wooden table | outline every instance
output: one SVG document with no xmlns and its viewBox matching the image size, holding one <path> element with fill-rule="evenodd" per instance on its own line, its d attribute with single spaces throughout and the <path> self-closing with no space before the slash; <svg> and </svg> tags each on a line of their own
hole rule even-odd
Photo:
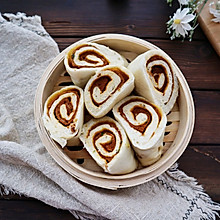
<svg viewBox="0 0 220 220">
<path fill-rule="evenodd" d="M 195 177 L 214 201 L 220 202 L 220 93 L 220 60 L 218 56 L 202 31 L 198 26 L 192 42 L 171 41 L 166 33 L 166 22 L 176 9 L 175 5 L 171 8 L 167 5 L 165 0 L 100 0 L 65 0 L 61 1 L 57 0 L 50 0 L 46 1 L 40 0 L 36 1 L 32 0 L 27 1 L 23 0 L 19 1 L 13 0 L 0 0 L 0 12 L 10 12 L 15 13 L 19 11 L 25 12 L 28 16 L 37 14 L 41 16 L 44 27 L 59 45 L 60 50 L 62 50 L 74 42 L 82 38 L 96 34 L 103 33 L 123 33 L 139 37 L 148 41 L 158 46 L 170 55 L 179 66 L 186 78 L 192 91 L 196 109 L 196 122 L 193 136 L 187 149 L 178 161 L 180 169 L 190 176 Z M 58 210 L 48 206 L 39 201 L 22 196 L 14 195 L 0 196 L 0 219 L 73 219 L 71 215 L 66 211 Z"/>
</svg>

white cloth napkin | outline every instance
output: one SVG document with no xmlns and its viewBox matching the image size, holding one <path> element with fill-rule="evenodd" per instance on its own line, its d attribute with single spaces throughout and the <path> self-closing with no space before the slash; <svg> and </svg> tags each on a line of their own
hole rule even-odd
<svg viewBox="0 0 220 220">
<path fill-rule="evenodd" d="M 175 219 L 215 219 L 216 211 L 220 209 L 220 205 L 212 201 L 208 195 L 204 193 L 202 187 L 198 186 L 195 179 L 187 176 L 183 172 L 179 171 L 175 165 L 165 173 L 152 181 L 138 186 L 115 191 L 107 190 L 95 187 L 82 183 L 71 176 L 60 167 L 56 163 L 50 156 L 45 149 L 40 140 L 35 126 L 33 110 L 34 97 L 37 85 L 42 74 L 47 66 L 55 56 L 59 53 L 58 46 L 41 25 L 41 20 L 39 16 L 28 17 L 22 13 L 17 13 L 17 15 L 9 14 L 0 15 L 0 80 L 1 84 L 0 89 L 0 184 L 4 185 L 3 189 L 1 193 L 6 194 L 11 191 L 38 199 L 50 205 L 60 209 L 69 210 L 76 218 L 85 219 L 155 219 L 153 220 L 165 219 L 170 220 Z"/>
</svg>

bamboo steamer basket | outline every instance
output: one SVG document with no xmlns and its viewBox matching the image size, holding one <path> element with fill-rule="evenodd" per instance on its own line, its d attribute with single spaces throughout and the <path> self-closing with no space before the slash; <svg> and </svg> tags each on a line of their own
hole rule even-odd
<svg viewBox="0 0 220 220">
<path fill-rule="evenodd" d="M 150 166 L 146 167 L 140 167 L 132 173 L 120 175 L 111 175 L 103 172 L 103 170 L 94 162 L 85 149 L 81 148 L 65 147 L 63 150 L 55 141 L 51 139 L 43 124 L 42 117 L 44 104 L 48 96 L 64 86 L 72 84 L 71 80 L 64 67 L 64 59 L 66 52 L 70 49 L 71 45 L 59 54 L 49 65 L 41 78 L 36 92 L 35 101 L 35 119 L 38 132 L 41 139 L 48 152 L 59 165 L 72 176 L 83 182 L 96 186 L 109 189 L 113 189 L 124 188 L 138 185 L 151 180 L 155 178 L 164 172 L 173 165 L 182 154 L 186 148 L 190 140 L 193 131 L 195 116 L 194 104 L 190 90 L 185 78 L 179 68 L 175 64 L 175 70 L 179 83 L 180 89 L 178 99 L 171 112 L 167 117 L 167 123 L 164 141 L 165 146 L 162 157 L 157 162 Z M 102 34 L 83 39 L 77 42 L 96 42 L 107 46 L 117 51 L 131 61 L 138 55 L 150 49 L 156 49 L 160 50 L 158 47 L 148 42 L 135 37 L 119 34 Z"/>
</svg>

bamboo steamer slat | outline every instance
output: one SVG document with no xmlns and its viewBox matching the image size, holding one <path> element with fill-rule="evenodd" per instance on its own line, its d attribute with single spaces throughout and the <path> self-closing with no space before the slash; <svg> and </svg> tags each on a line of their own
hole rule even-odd
<svg viewBox="0 0 220 220">
<path fill-rule="evenodd" d="M 168 116 L 168 122 L 164 139 L 164 143 L 165 145 L 162 157 L 157 162 L 150 166 L 144 168 L 140 166 L 137 170 L 131 173 L 122 175 L 111 175 L 103 172 L 101 168 L 95 163 L 85 149 L 79 149 L 73 152 L 72 147 L 66 147 L 63 149 L 54 141 L 50 137 L 43 124 L 42 119 L 43 109 L 44 103 L 50 94 L 64 86 L 72 84 L 70 78 L 66 72 L 63 61 L 65 54 L 71 46 L 70 46 L 58 55 L 49 65 L 43 75 L 40 81 L 36 92 L 35 103 L 35 119 L 37 128 L 42 142 L 50 154 L 61 167 L 74 177 L 86 183 L 96 186 L 109 189 L 115 189 L 135 186 L 151 180 L 163 173 L 173 164 L 174 164 L 184 151 L 189 143 L 193 131 L 195 116 L 194 104 L 191 93 L 187 83 L 179 68 L 175 64 L 175 70 L 180 86 L 180 92 L 177 102 Z M 107 46 L 119 52 L 131 61 L 138 55 L 150 49 L 160 49 L 154 45 L 146 41 L 126 35 L 116 34 L 102 34 L 83 39 L 79 42 L 96 42 Z"/>
</svg>

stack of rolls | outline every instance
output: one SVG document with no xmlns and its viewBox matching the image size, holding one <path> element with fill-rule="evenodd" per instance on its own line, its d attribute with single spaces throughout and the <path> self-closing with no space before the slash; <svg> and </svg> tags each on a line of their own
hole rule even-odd
<svg viewBox="0 0 220 220">
<path fill-rule="evenodd" d="M 75 85 L 65 87 L 51 95 L 45 103 L 44 108 L 43 120 L 45 127 L 49 132 L 51 138 L 64 147 L 71 141 L 74 146 L 80 142 L 99 166 L 106 172 L 112 174 L 125 174 L 134 171 L 138 166 L 138 162 L 143 166 L 148 166 L 159 160 L 162 154 L 165 129 L 167 121 L 166 115 L 170 112 L 177 99 L 178 93 L 178 81 L 175 72 L 175 65 L 171 59 L 163 52 L 159 50 L 150 50 L 136 57 L 129 65 L 124 57 L 117 52 L 103 45 L 87 42 L 89 43 L 76 44 L 67 52 L 64 61 L 66 69 Z M 84 123 L 84 116 L 89 116 L 90 120 Z M 84 104 L 87 111 L 84 112 Z"/>
</svg>

